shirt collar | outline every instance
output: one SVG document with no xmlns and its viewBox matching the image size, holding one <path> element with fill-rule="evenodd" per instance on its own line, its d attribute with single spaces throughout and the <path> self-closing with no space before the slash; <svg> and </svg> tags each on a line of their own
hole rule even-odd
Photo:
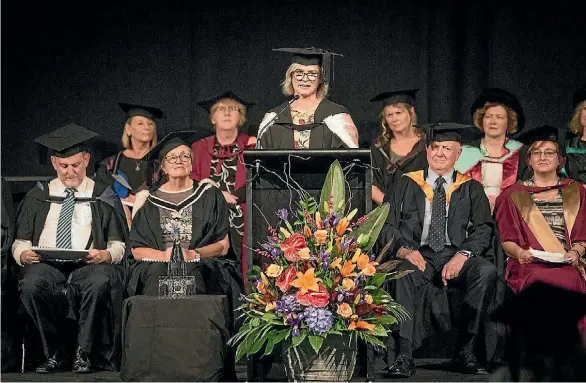
<svg viewBox="0 0 586 383">
<path fill-rule="evenodd" d="M 427 182 L 432 185 L 435 185 L 436 180 L 440 177 L 437 173 L 436 173 L 430 168 L 428 168 Z M 453 168 L 451 171 L 443 176 L 446 182 L 445 185 L 448 185 L 452 183 L 455 170 Z"/>
<path fill-rule="evenodd" d="M 65 196 L 67 187 L 63 184 L 59 178 L 56 178 L 51 181 L 49 185 L 50 194 L 58 196 Z M 76 189 L 78 193 L 85 193 L 87 190 L 89 182 L 89 178 L 86 176 L 79 186 Z"/>
</svg>

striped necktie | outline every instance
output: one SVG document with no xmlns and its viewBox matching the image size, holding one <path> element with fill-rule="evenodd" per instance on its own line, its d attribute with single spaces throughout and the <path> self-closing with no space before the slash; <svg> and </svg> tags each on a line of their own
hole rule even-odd
<svg viewBox="0 0 586 383">
<path fill-rule="evenodd" d="M 76 190 L 71 188 L 67 188 L 66 191 L 67 195 L 63 201 L 58 221 L 57 230 L 56 247 L 59 248 L 72 249 L 71 232 L 72 221 L 75 203 L 75 198 L 74 193 Z"/>
</svg>

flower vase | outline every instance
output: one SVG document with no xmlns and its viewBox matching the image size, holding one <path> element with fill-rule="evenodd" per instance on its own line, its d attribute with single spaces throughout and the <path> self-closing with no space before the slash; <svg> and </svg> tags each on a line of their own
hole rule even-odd
<svg viewBox="0 0 586 383">
<path fill-rule="evenodd" d="M 284 347 L 283 352 L 283 356 L 286 374 L 289 381 L 349 381 L 352 377 L 356 363 L 357 353 L 357 336 L 352 337 L 348 334 L 342 335 L 335 335 L 331 334 L 326 337 L 319 352 L 315 352 L 307 338 L 296 347 Z"/>
</svg>

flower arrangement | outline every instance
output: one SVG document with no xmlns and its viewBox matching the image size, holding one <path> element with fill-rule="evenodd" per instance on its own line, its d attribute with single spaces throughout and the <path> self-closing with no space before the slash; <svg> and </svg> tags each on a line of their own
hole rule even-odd
<svg viewBox="0 0 586 383">
<path fill-rule="evenodd" d="M 245 317 L 239 331 L 230 341 L 231 346 L 237 344 L 236 359 L 258 353 L 264 348 L 264 355 L 270 354 L 277 343 L 289 341 L 294 348 L 307 339 L 317 354 L 327 337 L 334 334 L 355 336 L 376 347 L 384 348 L 384 344 L 379 338 L 387 336 L 390 326 L 405 318 L 407 314 L 402 306 L 395 302 L 383 288 L 384 281 L 402 277 L 406 272 L 392 271 L 396 265 L 387 263 L 384 272 L 380 272 L 380 255 L 377 259 L 370 253 L 389 212 L 388 203 L 380 206 L 362 218 L 354 219 L 358 210 L 350 210 L 345 201 L 345 182 L 343 170 L 337 160 L 330 167 L 319 201 L 302 191 L 295 213 L 284 208 L 278 212 L 279 222 L 277 228 L 269 227 L 267 241 L 256 251 L 267 261 L 262 267 L 254 266 L 247 275 L 252 284 L 252 292 L 243 297 L 244 304 L 238 308 Z"/>
</svg>

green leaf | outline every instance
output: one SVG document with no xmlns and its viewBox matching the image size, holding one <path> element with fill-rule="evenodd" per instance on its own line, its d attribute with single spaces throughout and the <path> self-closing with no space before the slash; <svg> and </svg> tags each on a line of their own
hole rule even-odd
<svg viewBox="0 0 586 383">
<path fill-rule="evenodd" d="M 324 278 L 323 281 L 324 284 L 327 289 L 329 290 L 331 289 L 333 284 L 332 280 L 328 278 Z"/>
<path fill-rule="evenodd" d="M 287 221 L 285 221 L 285 223 L 287 227 L 291 233 L 294 233 L 295 231 L 291 224 Z"/>
<path fill-rule="evenodd" d="M 255 318 L 251 321 L 251 327 L 258 327 L 261 323 L 261 322 L 260 318 L 257 317 Z"/>
<path fill-rule="evenodd" d="M 392 325 L 396 323 L 397 323 L 397 319 L 393 316 L 387 315 L 382 315 L 379 317 L 377 317 L 372 321 L 378 324 L 387 325 Z"/>
<path fill-rule="evenodd" d="M 374 329 L 371 331 L 369 331 L 369 334 L 375 336 L 379 337 L 388 336 L 387 331 L 384 327 L 380 325 L 376 325 Z"/>
<path fill-rule="evenodd" d="M 327 214 L 328 200 L 331 194 L 335 214 L 342 214 L 345 198 L 345 179 L 342 167 L 337 160 L 332 163 L 326 177 L 323 188 L 321 189 L 320 202 L 321 211 L 325 217 Z"/>
<path fill-rule="evenodd" d="M 389 203 L 384 203 L 383 205 L 379 206 L 368 214 L 366 215 L 367 219 L 361 224 L 353 229 L 349 236 L 357 238 L 362 234 L 363 235 L 362 240 L 367 242 L 361 247 L 364 252 L 370 250 L 375 243 L 386 220 L 389 213 Z"/>
<path fill-rule="evenodd" d="M 260 350 L 267 339 L 267 335 L 265 334 L 266 335 L 262 336 L 255 341 L 249 350 L 248 354 L 256 354 Z"/>
<path fill-rule="evenodd" d="M 383 349 L 386 348 L 385 344 L 379 339 L 377 337 L 373 336 L 369 333 L 360 331 L 357 335 L 367 343 L 369 343 L 379 347 Z"/>
<path fill-rule="evenodd" d="M 370 283 L 375 286 L 377 287 L 381 287 L 384 283 L 386 279 L 386 274 L 382 273 L 375 273 L 370 279 Z"/>
<path fill-rule="evenodd" d="M 292 337 L 292 347 L 297 347 L 297 346 L 304 341 L 307 336 L 307 331 L 305 330 L 301 330 L 300 333 L 300 335 L 296 337 Z"/>
<path fill-rule="evenodd" d="M 237 347 L 235 359 L 237 363 L 242 357 L 246 355 L 246 351 L 247 351 L 244 341 L 243 343 L 240 343 L 238 347 Z"/>
<path fill-rule="evenodd" d="M 318 353 L 320 350 L 322 346 L 324 339 L 324 337 L 316 335 L 308 335 L 309 342 L 316 353 Z"/>
<path fill-rule="evenodd" d="M 286 328 L 286 329 L 281 330 L 276 334 L 275 338 L 274 343 L 277 344 L 281 342 L 288 337 L 289 337 L 292 331 L 290 328 Z"/>
<path fill-rule="evenodd" d="M 263 355 L 268 355 L 272 353 L 275 344 L 275 337 L 273 336 L 269 336 L 267 339 L 267 343 L 265 347 L 265 350 Z"/>
</svg>

